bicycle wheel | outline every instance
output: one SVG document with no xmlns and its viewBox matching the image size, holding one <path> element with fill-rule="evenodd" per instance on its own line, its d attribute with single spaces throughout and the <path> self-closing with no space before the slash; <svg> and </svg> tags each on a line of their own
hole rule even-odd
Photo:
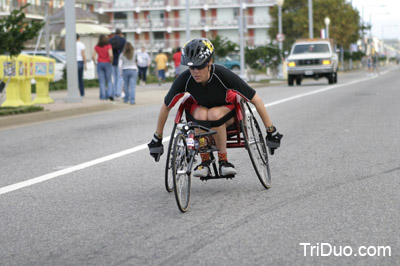
<svg viewBox="0 0 400 266">
<path fill-rule="evenodd" d="M 190 201 L 191 183 L 191 176 L 187 174 L 188 166 L 188 153 L 185 134 L 179 133 L 176 137 L 174 141 L 174 145 L 172 155 L 173 155 L 171 163 L 172 165 L 173 181 L 175 196 L 179 210 L 182 212 L 186 212 L 188 209 Z"/>
<path fill-rule="evenodd" d="M 172 160 L 172 148 L 175 137 L 175 133 L 177 125 L 176 123 L 175 123 L 171 133 L 170 140 L 168 145 L 168 149 L 166 161 L 165 176 L 165 185 L 167 192 L 172 192 L 174 188 L 173 185 L 172 166 L 171 162 Z"/>
<path fill-rule="evenodd" d="M 248 151 L 250 158 L 256 173 L 262 185 L 267 189 L 271 187 L 271 176 L 266 145 L 265 140 L 263 136 L 258 123 L 248 103 L 244 101 L 241 101 L 241 105 L 243 114 L 243 119 L 240 124 L 244 136 L 246 147 Z"/>
</svg>

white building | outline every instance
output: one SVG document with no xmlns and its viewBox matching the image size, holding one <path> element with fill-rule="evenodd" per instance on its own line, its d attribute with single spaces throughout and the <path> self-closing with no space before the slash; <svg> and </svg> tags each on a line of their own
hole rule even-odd
<svg viewBox="0 0 400 266">
<path fill-rule="evenodd" d="M 96 12 L 107 14 L 110 18 L 112 25 L 113 31 L 118 28 L 125 34 L 128 41 L 132 42 L 136 46 L 144 46 L 151 49 L 154 53 L 161 48 L 168 52 L 179 46 L 183 46 L 186 42 L 186 32 L 187 26 L 190 28 L 190 38 L 206 37 L 211 39 L 218 35 L 222 37 L 226 37 L 235 43 L 239 43 L 238 19 L 239 15 L 239 0 L 189 0 L 189 6 L 190 26 L 186 22 L 186 0 L 110 0 L 109 3 L 98 4 L 95 8 Z M 267 31 L 270 26 L 270 20 L 269 9 L 275 4 L 276 0 L 243 0 L 245 35 L 244 33 L 246 46 L 257 46 L 269 44 L 270 40 Z"/>
</svg>

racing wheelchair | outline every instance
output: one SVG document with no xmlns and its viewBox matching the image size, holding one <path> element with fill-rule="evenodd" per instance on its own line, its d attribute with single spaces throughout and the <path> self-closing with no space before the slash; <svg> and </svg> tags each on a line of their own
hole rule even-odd
<svg viewBox="0 0 400 266">
<path fill-rule="evenodd" d="M 191 178 L 192 170 L 198 154 L 208 152 L 210 153 L 212 169 L 212 174 L 206 177 L 200 179 L 204 181 L 211 179 L 219 179 L 223 178 L 230 179 L 235 176 L 221 176 L 218 171 L 215 158 L 213 154 L 218 149 L 209 142 L 205 147 L 198 144 L 201 138 L 208 138 L 217 132 L 198 122 L 207 122 L 205 121 L 193 121 L 192 117 L 189 113 L 190 107 L 193 103 L 193 98 L 190 96 L 186 96 L 180 105 L 175 118 L 167 153 L 165 173 L 165 185 L 168 192 L 174 191 L 175 196 L 178 207 L 181 212 L 185 212 L 189 209 L 191 189 Z M 249 154 L 252 164 L 259 179 L 264 188 L 267 189 L 271 187 L 271 176 L 268 158 L 266 143 L 259 125 L 248 103 L 237 94 L 233 118 L 234 116 L 235 122 L 227 128 L 227 148 L 246 148 Z M 203 133 L 196 133 L 195 129 L 201 129 Z"/>
</svg>

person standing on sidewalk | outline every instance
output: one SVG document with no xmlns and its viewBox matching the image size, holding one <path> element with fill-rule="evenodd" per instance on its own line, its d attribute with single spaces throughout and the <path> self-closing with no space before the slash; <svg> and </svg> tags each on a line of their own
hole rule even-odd
<svg viewBox="0 0 400 266">
<path fill-rule="evenodd" d="M 85 94 L 84 89 L 84 85 L 83 76 L 84 70 L 87 70 L 86 58 L 85 53 L 85 45 L 81 42 L 80 41 L 80 37 L 78 33 L 76 36 L 76 49 L 77 53 L 78 73 L 78 83 L 81 97 L 84 97 Z"/>
<path fill-rule="evenodd" d="M 121 96 L 123 84 L 123 80 L 119 72 L 118 65 L 118 63 L 119 57 L 123 50 L 126 43 L 126 41 L 120 29 L 116 29 L 115 35 L 109 41 L 112 47 L 114 58 L 113 56 L 112 66 L 114 93 L 113 97 L 120 98 Z"/>
<path fill-rule="evenodd" d="M 147 70 L 151 62 L 151 60 L 149 54 L 145 51 L 145 47 L 143 45 L 141 48 L 141 51 L 137 52 L 136 56 L 138 68 L 139 68 L 139 75 L 140 85 L 144 86 L 146 83 L 146 78 Z"/>
<path fill-rule="evenodd" d="M 125 94 L 124 99 L 124 104 L 130 102 L 130 104 L 135 104 L 135 90 L 138 72 L 135 58 L 134 53 L 134 48 L 130 42 L 127 42 L 119 58 L 119 62 L 118 66 L 119 66 L 120 73 L 122 72 L 124 83 L 124 90 Z"/>
<path fill-rule="evenodd" d="M 92 56 L 93 61 L 97 66 L 97 70 L 99 79 L 100 95 L 100 100 L 106 100 L 108 97 L 112 102 L 114 99 L 114 95 L 112 81 L 111 77 L 112 75 L 112 67 L 111 63 L 113 59 L 113 55 L 112 48 L 108 41 L 107 37 L 104 35 L 100 35 L 99 38 L 98 43 L 95 47 Z M 106 92 L 106 83 L 108 88 Z"/>
<path fill-rule="evenodd" d="M 182 48 L 178 47 L 177 46 L 176 51 L 173 56 L 173 58 L 175 69 L 175 79 L 179 76 L 180 72 L 181 59 L 182 51 L 181 53 L 181 49 Z"/>
<path fill-rule="evenodd" d="M 166 78 L 165 76 L 165 72 L 167 68 L 168 57 L 167 57 L 165 53 L 164 54 L 161 48 L 159 51 L 159 54 L 155 57 L 155 61 L 157 65 L 157 72 L 158 76 L 159 86 L 161 86 L 161 82 L 164 83 Z"/>
</svg>

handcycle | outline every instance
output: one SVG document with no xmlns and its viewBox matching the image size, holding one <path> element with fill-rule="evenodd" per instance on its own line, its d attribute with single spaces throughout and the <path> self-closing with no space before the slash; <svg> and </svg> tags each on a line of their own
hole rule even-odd
<svg viewBox="0 0 400 266">
<path fill-rule="evenodd" d="M 209 137 L 217 132 L 205 126 L 190 120 L 190 116 L 188 112 L 193 101 L 193 97 L 187 96 L 182 102 L 176 114 L 167 153 L 165 173 L 165 185 L 168 192 L 174 192 L 178 207 L 181 212 L 186 212 L 189 208 L 191 192 L 191 176 L 194 163 L 198 154 L 208 152 L 210 153 L 212 169 L 212 174 L 203 178 L 199 178 L 203 181 L 213 179 L 231 179 L 235 176 L 221 176 L 218 171 L 215 158 L 213 154 L 218 149 L 210 142 L 204 147 L 198 144 L 201 138 Z M 248 152 L 251 161 L 259 180 L 265 189 L 271 188 L 271 177 L 266 144 L 262 132 L 255 116 L 248 103 L 244 99 L 237 95 L 235 106 L 234 124 L 227 128 L 227 148 L 246 148 Z M 203 133 L 196 133 L 195 128 L 203 130 Z"/>
</svg>

